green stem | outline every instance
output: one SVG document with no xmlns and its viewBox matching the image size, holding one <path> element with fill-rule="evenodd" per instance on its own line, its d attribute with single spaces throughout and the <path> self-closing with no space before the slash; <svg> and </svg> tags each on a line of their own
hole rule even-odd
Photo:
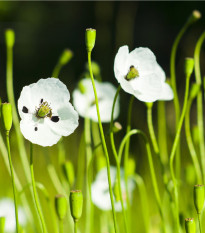
<svg viewBox="0 0 205 233">
<path fill-rule="evenodd" d="M 141 202 L 142 214 L 145 227 L 145 232 L 148 233 L 149 233 L 150 225 L 149 208 L 147 194 L 146 187 L 143 180 L 141 176 L 137 174 L 135 174 L 134 177 L 133 177 L 139 189 L 139 191 Z"/>
<path fill-rule="evenodd" d="M 120 162 L 116 149 L 114 139 L 114 134 L 112 130 L 113 126 L 113 118 L 115 106 L 116 101 L 120 91 L 121 87 L 119 86 L 117 90 L 113 101 L 111 117 L 110 128 L 110 138 L 112 150 L 114 155 L 117 167 L 117 179 L 119 191 L 120 196 L 120 200 L 122 208 L 124 224 L 125 228 L 125 232 L 129 232 L 128 228 L 126 215 L 123 200 L 121 187 L 121 183 L 120 166 Z"/>
<path fill-rule="evenodd" d="M 30 144 L 30 164 L 31 176 L 32 182 L 33 192 L 35 203 L 37 210 L 39 216 L 41 221 L 43 232 L 43 233 L 47 233 L 47 232 L 46 228 L 45 223 L 42 212 L 41 213 L 40 203 L 39 203 L 37 194 L 36 189 L 35 181 L 34 177 L 33 162 L 33 146 L 31 142 Z"/>
<path fill-rule="evenodd" d="M 60 71 L 62 67 L 62 65 L 61 64 L 57 64 L 54 69 L 52 75 L 52 77 L 58 78 Z"/>
<path fill-rule="evenodd" d="M 162 165 L 167 165 L 168 161 L 167 141 L 167 136 L 166 123 L 166 119 L 165 102 L 163 101 L 158 101 L 157 106 L 158 124 L 158 137 L 159 149 L 162 163 L 164 164 Z"/>
<path fill-rule="evenodd" d="M 201 222 L 200 218 L 200 214 L 196 214 L 198 215 L 199 228 L 199 232 L 202 233 Z"/>
<path fill-rule="evenodd" d="M 86 152 L 86 172 L 85 176 L 86 182 L 86 216 L 85 227 L 85 231 L 86 233 L 90 233 L 91 231 L 91 221 L 92 223 L 91 213 L 92 209 L 91 204 L 92 206 L 91 199 L 90 184 L 89 180 L 89 168 L 91 169 L 90 164 L 92 157 L 91 139 L 91 133 L 90 120 L 89 118 L 85 118 L 84 125 L 85 146 Z"/>
<path fill-rule="evenodd" d="M 153 162 L 152 157 L 150 146 L 148 140 L 146 136 L 141 130 L 134 129 L 132 130 L 126 134 L 122 141 L 120 145 L 119 151 L 118 153 L 119 159 L 121 158 L 124 147 L 124 146 L 129 138 L 133 135 L 135 134 L 139 134 L 142 135 L 143 139 L 144 139 L 147 152 L 149 165 L 150 169 L 151 179 L 152 179 L 152 183 L 154 190 L 156 200 L 159 211 L 161 217 L 163 229 L 164 232 L 166 232 L 166 228 L 164 220 L 164 218 L 162 210 L 162 206 L 160 197 L 159 190 L 158 186 Z"/>
<path fill-rule="evenodd" d="M 17 198 L 17 194 L 16 192 L 15 181 L 13 167 L 11 158 L 10 147 L 9 132 L 8 130 L 6 133 L 6 142 L 8 154 L 9 163 L 11 175 L 12 182 L 13 192 L 14 198 L 15 210 L 16 226 L 16 232 L 18 233 L 19 231 L 18 213 Z"/>
<path fill-rule="evenodd" d="M 152 103 L 148 103 L 147 106 L 147 120 L 149 132 L 151 140 L 155 153 L 159 155 L 159 149 L 155 134 L 152 120 L 152 108 L 153 104 Z"/>
<path fill-rule="evenodd" d="M 197 122 L 199 134 L 199 143 L 201 162 L 203 175 L 203 179 L 205 183 L 205 152 L 204 133 L 203 112 L 203 99 L 202 88 L 200 88 L 200 90 L 197 95 Z M 202 45 L 205 39 L 205 31 L 200 37 L 198 41 L 197 42 L 196 47 L 194 53 L 195 71 L 196 84 L 202 85 L 202 80 L 200 70 L 200 53 Z"/>
<path fill-rule="evenodd" d="M 196 174 L 197 180 L 197 184 L 201 184 L 202 182 L 202 177 L 201 170 L 198 159 L 196 151 L 194 147 L 194 146 L 191 135 L 190 124 L 190 111 L 193 100 L 192 98 L 189 98 L 189 100 L 187 104 L 187 108 L 185 116 L 185 130 L 187 143 L 190 153 L 192 159 Z"/>
<path fill-rule="evenodd" d="M 74 221 L 74 233 L 77 233 L 77 221 Z"/>
<path fill-rule="evenodd" d="M 108 152 L 105 140 L 103 129 L 100 116 L 98 100 L 95 84 L 93 75 L 92 71 L 91 62 L 91 52 L 88 52 L 88 62 L 91 79 L 93 87 L 93 89 L 95 97 L 96 107 L 98 118 L 98 120 L 100 132 L 102 143 L 102 144 L 106 158 L 107 167 L 107 171 L 109 187 L 109 191 L 111 200 L 112 210 L 113 217 L 115 230 L 116 233 L 118 232 L 117 227 L 116 214 L 115 210 L 113 194 L 111 182 L 110 169 L 110 165 Z"/>
<path fill-rule="evenodd" d="M 64 231 L 64 229 L 63 220 L 60 220 L 59 223 L 59 233 L 63 233 Z"/>
<path fill-rule="evenodd" d="M 131 221 L 130 203 L 129 198 L 128 181 L 128 165 L 127 167 L 129 155 L 130 142 L 130 138 L 128 138 L 128 139 L 125 146 L 124 163 L 124 176 L 125 182 L 126 196 L 126 200 L 128 216 L 129 225 L 130 227 Z M 126 133 L 129 133 L 131 129 L 131 123 L 132 109 L 134 98 L 134 96 L 131 96 L 130 99 L 128 109 L 127 122 L 127 126 Z"/>
<path fill-rule="evenodd" d="M 180 135 L 183 122 L 187 107 L 188 96 L 189 90 L 189 85 L 190 77 L 186 77 L 186 84 L 184 102 L 182 112 L 178 125 L 176 134 L 172 148 L 170 156 L 170 169 L 171 177 L 173 182 L 174 188 L 175 206 L 176 222 L 177 232 L 180 232 L 179 213 L 179 209 L 178 196 L 178 190 L 176 178 L 174 172 L 173 164 L 176 151 L 180 139 Z"/>
</svg>

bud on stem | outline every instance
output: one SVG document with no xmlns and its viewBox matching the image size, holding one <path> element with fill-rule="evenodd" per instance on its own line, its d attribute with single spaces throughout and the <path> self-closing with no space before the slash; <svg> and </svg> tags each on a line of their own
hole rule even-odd
<svg viewBox="0 0 205 233">
<path fill-rule="evenodd" d="M 192 58 L 185 58 L 185 73 L 188 78 L 190 77 L 193 71 L 194 67 L 194 59 Z"/>
<path fill-rule="evenodd" d="M 10 130 L 12 126 L 12 111 L 11 104 L 9 103 L 3 103 L 1 106 L 1 115 L 3 126 L 6 132 L 8 133 Z"/>
<path fill-rule="evenodd" d="M 186 218 L 185 221 L 185 225 L 186 233 L 195 233 L 196 231 L 196 227 L 195 222 L 193 218 Z"/>
<path fill-rule="evenodd" d="M 88 52 L 91 52 L 95 45 L 96 35 L 96 30 L 91 28 L 87 29 L 86 28 L 85 38 L 86 48 Z"/>
<path fill-rule="evenodd" d="M 194 202 L 195 208 L 197 212 L 197 214 L 200 214 L 203 208 L 204 204 L 204 185 L 195 185 L 194 188 Z"/>
<path fill-rule="evenodd" d="M 82 214 L 83 204 L 83 196 L 81 190 L 72 190 L 70 193 L 70 202 L 71 214 L 75 222 L 79 220 Z"/>
<path fill-rule="evenodd" d="M 5 38 L 7 47 L 12 48 L 14 46 L 15 40 L 15 34 L 13 30 L 11 29 L 7 29 L 5 32 Z"/>
<path fill-rule="evenodd" d="M 60 221 L 64 219 L 66 215 L 67 211 L 67 201 L 65 197 L 66 196 L 60 195 L 56 195 L 55 198 L 55 205 L 56 213 Z"/>
</svg>

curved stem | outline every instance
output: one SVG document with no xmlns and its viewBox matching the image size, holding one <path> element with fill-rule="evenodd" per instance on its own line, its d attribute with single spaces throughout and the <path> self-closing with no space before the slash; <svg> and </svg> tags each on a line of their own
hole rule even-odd
<svg viewBox="0 0 205 233">
<path fill-rule="evenodd" d="M 185 131 L 187 143 L 190 153 L 192 159 L 196 174 L 197 179 L 197 183 L 202 183 L 202 175 L 201 170 L 198 159 L 196 151 L 194 147 L 194 146 L 191 135 L 190 124 L 190 111 L 193 100 L 193 99 L 190 98 L 187 105 L 187 108 L 185 116 Z"/>
<path fill-rule="evenodd" d="M 31 175 L 32 183 L 34 198 L 38 214 L 40 218 L 42 226 L 43 232 L 43 233 L 47 233 L 47 232 L 46 228 L 45 223 L 42 212 L 41 213 L 40 203 L 39 203 L 37 194 L 36 189 L 35 181 L 34 177 L 33 162 L 33 146 L 31 142 L 30 145 L 30 165 Z"/>
<path fill-rule="evenodd" d="M 107 168 L 108 181 L 109 185 L 109 190 L 111 201 L 112 209 L 114 224 L 115 231 L 116 233 L 118 232 L 117 228 L 116 215 L 114 203 L 113 193 L 112 188 L 111 182 L 110 169 L 110 165 L 108 152 L 105 140 L 103 129 L 100 116 L 98 100 L 95 84 L 92 71 L 91 62 L 91 52 L 88 52 L 88 62 L 91 79 L 93 87 L 93 89 L 95 97 L 96 107 L 98 118 L 99 127 L 101 136 L 102 144 L 106 158 Z"/>
<path fill-rule="evenodd" d="M 203 99 L 202 88 L 201 88 L 197 95 L 197 122 L 199 134 L 199 143 L 201 162 L 203 175 L 203 179 L 205 183 L 205 152 L 204 133 L 203 112 Z M 195 69 L 195 73 L 196 83 L 200 85 L 202 85 L 202 80 L 200 70 L 200 53 L 202 45 L 205 39 L 205 31 L 200 37 L 198 41 L 197 42 L 194 54 Z"/>
<path fill-rule="evenodd" d="M 113 102 L 111 115 L 110 130 L 110 138 L 112 150 L 114 155 L 117 167 L 117 179 L 119 191 L 120 196 L 120 200 L 122 208 L 124 223 L 125 228 L 125 232 L 128 232 L 128 228 L 126 215 L 123 200 L 121 187 L 121 183 L 120 166 L 120 160 L 119 160 L 115 145 L 114 139 L 114 135 L 112 130 L 113 126 L 113 118 L 115 106 L 115 104 L 121 88 L 120 85 L 119 85 L 114 98 Z"/>
<path fill-rule="evenodd" d="M 147 120 L 149 132 L 151 140 L 154 150 L 156 154 L 159 154 L 159 149 L 155 134 L 153 125 L 152 116 L 152 109 L 153 103 L 148 103 L 147 106 Z"/>
<path fill-rule="evenodd" d="M 129 224 L 130 225 L 131 218 L 130 207 L 129 195 L 128 184 L 128 170 L 127 172 L 128 166 L 128 162 L 129 154 L 130 142 L 130 138 L 128 138 L 128 139 L 125 146 L 124 163 L 124 176 L 125 182 L 126 198 L 127 208 Z M 131 129 L 131 123 L 132 109 L 134 98 L 134 96 L 131 96 L 130 99 L 128 109 L 127 122 L 127 126 L 126 133 L 129 133 Z"/>
<path fill-rule="evenodd" d="M 6 142 L 8 154 L 9 163 L 11 175 L 12 182 L 13 192 L 14 198 L 15 210 L 16 226 L 16 232 L 18 233 L 19 231 L 18 213 L 17 198 L 17 196 L 15 184 L 15 180 L 14 175 L 12 162 L 11 158 L 10 147 L 9 132 L 10 131 L 6 132 Z"/>
<path fill-rule="evenodd" d="M 181 116 L 180 119 L 177 129 L 176 135 L 174 141 L 171 152 L 170 157 L 170 169 L 171 177 L 173 182 L 174 188 L 175 206 L 175 211 L 176 217 L 175 215 L 176 220 L 177 232 L 180 232 L 179 214 L 178 194 L 178 190 L 176 178 L 174 172 L 173 164 L 176 151 L 178 143 L 179 143 L 180 135 L 183 122 L 185 114 L 187 107 L 188 96 L 189 90 L 189 83 L 190 77 L 186 77 L 186 85 L 185 92 L 184 103 Z"/>
</svg>

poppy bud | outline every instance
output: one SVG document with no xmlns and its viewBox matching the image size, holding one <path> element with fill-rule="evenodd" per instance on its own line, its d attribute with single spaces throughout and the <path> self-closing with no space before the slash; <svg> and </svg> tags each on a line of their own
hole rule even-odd
<svg viewBox="0 0 205 233">
<path fill-rule="evenodd" d="M 12 111 L 11 104 L 9 103 L 3 103 L 1 106 L 1 116 L 3 124 L 5 131 L 9 132 L 12 126 Z"/>
<path fill-rule="evenodd" d="M 194 219 L 192 218 L 186 218 L 185 221 L 185 225 L 186 233 L 195 233 L 196 232 L 196 228 Z"/>
<path fill-rule="evenodd" d="M 188 78 L 190 78 L 191 75 L 193 71 L 194 67 L 194 59 L 192 58 L 185 58 L 185 73 Z"/>
<path fill-rule="evenodd" d="M 59 64 L 64 65 L 68 63 L 71 59 L 73 56 L 73 52 L 71 50 L 67 49 L 65 49 L 61 55 L 60 59 L 59 60 Z"/>
<path fill-rule="evenodd" d="M 12 48 L 15 42 L 15 34 L 13 30 L 12 29 L 8 29 L 5 31 L 5 35 L 6 45 L 11 48 Z"/>
<path fill-rule="evenodd" d="M 199 214 L 200 214 L 203 208 L 204 204 L 204 185 L 195 185 L 194 188 L 194 204 L 198 215 Z"/>
<path fill-rule="evenodd" d="M 83 204 L 83 196 L 81 190 L 72 190 L 70 193 L 70 202 L 71 214 L 74 220 L 74 221 L 78 221 L 80 218 L 82 214 Z"/>
<path fill-rule="evenodd" d="M 95 45 L 96 35 L 96 30 L 91 28 L 87 29 L 86 28 L 85 38 L 86 48 L 88 52 L 91 52 Z"/>
<path fill-rule="evenodd" d="M 66 196 L 60 195 L 56 195 L 55 198 L 55 206 L 57 217 L 58 215 L 59 220 L 63 220 L 65 218 L 67 211 L 67 201 L 65 197 Z"/>
</svg>

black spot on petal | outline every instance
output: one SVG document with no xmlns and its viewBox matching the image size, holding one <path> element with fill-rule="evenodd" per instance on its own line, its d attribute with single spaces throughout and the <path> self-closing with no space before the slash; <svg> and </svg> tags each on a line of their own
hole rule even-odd
<svg viewBox="0 0 205 233">
<path fill-rule="evenodd" d="M 40 103 L 43 103 L 43 99 L 41 99 Z"/>
<path fill-rule="evenodd" d="M 34 130 L 37 131 L 38 129 L 39 128 L 35 127 Z"/>
<path fill-rule="evenodd" d="M 52 116 L 51 119 L 51 121 L 56 122 L 58 122 L 60 118 L 57 116 Z"/>
<path fill-rule="evenodd" d="M 27 113 L 28 113 L 28 108 L 27 108 L 24 106 L 23 105 L 22 112 Z"/>
</svg>

